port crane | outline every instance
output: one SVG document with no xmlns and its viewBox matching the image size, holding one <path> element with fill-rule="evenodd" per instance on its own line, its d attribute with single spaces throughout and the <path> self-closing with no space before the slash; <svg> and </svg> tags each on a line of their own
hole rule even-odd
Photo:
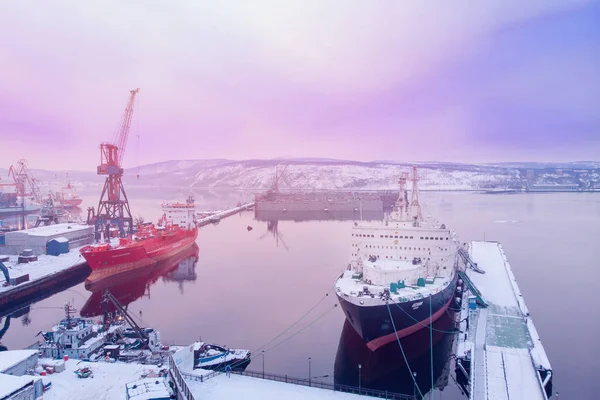
<svg viewBox="0 0 600 400">
<path fill-rule="evenodd" d="M 139 88 L 130 91 L 130 96 L 125 109 L 123 118 L 112 142 L 104 142 L 100 144 L 101 161 L 97 169 L 97 175 L 107 175 L 98 206 L 96 214 L 92 208 L 88 210 L 88 223 L 93 223 L 95 227 L 95 238 L 98 242 L 102 236 L 107 242 L 111 236 L 110 231 L 111 227 L 117 227 L 119 231 L 119 236 L 123 238 L 133 234 L 133 220 L 127 196 L 122 183 L 123 169 L 122 164 L 132 120 L 136 96 L 139 92 Z"/>
<path fill-rule="evenodd" d="M 279 182 L 281 179 L 289 164 L 285 164 L 280 173 L 279 171 L 279 166 L 276 166 L 276 171 L 274 179 L 273 188 L 272 186 L 271 192 L 275 193 L 279 193 Z"/>
<path fill-rule="evenodd" d="M 26 160 L 22 159 L 17 161 L 16 165 L 10 165 L 8 173 L 9 178 L 12 178 L 16 187 L 16 195 L 21 198 L 23 205 L 26 197 L 30 196 L 34 198 L 37 203 L 41 205 L 43 201 L 37 187 L 37 181 L 29 169 Z M 30 190 L 30 192 L 27 191 L 27 186 Z"/>
</svg>

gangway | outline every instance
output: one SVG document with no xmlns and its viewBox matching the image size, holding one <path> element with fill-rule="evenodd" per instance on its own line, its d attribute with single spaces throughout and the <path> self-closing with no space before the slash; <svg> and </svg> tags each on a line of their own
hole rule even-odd
<svg viewBox="0 0 600 400">
<path fill-rule="evenodd" d="M 485 271 L 479 268 L 477 263 L 473 261 L 466 249 L 461 247 L 458 251 L 459 256 L 463 259 L 467 266 L 474 270 L 476 272 L 483 274 L 485 273 Z"/>
<path fill-rule="evenodd" d="M 460 271 L 458 272 L 460 279 L 461 279 L 466 283 L 468 287 L 471 292 L 476 298 L 479 305 L 483 307 L 488 307 L 488 303 L 484 300 L 483 296 L 472 281 L 467 275 L 465 272 Z"/>
</svg>

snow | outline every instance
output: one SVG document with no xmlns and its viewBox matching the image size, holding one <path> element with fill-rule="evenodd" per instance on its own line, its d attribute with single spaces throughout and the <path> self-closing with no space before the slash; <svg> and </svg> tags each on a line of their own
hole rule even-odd
<svg viewBox="0 0 600 400">
<path fill-rule="evenodd" d="M 169 398 L 170 394 L 171 394 L 164 379 L 150 378 L 147 378 L 126 384 L 126 391 L 130 399 L 135 400 L 143 400 L 159 398 Z"/>
<path fill-rule="evenodd" d="M 485 300 L 499 306 L 510 307 L 518 307 L 518 303 L 505 267 L 505 260 L 499 244 L 495 242 L 472 242 L 470 252 L 473 261 L 477 263 L 479 267 L 485 270 L 485 274 L 480 274 L 467 271 L 470 278 L 483 295 Z"/>
<path fill-rule="evenodd" d="M 16 376 L 4 374 L 0 374 L 0 398 L 4 398 L 14 392 L 20 389 L 27 384 L 38 378 L 29 375 L 21 376 Z"/>
<path fill-rule="evenodd" d="M 44 400 L 113 400 L 126 399 L 126 384 L 140 380 L 142 376 L 152 371 L 158 374 L 159 368 L 145 365 L 120 363 L 83 363 L 71 359 L 66 362 L 66 368 L 64 372 L 51 374 L 44 377 L 44 384 L 48 381 L 52 383 L 51 389 L 44 394 Z M 90 367 L 93 372 L 93 377 L 85 378 L 79 378 L 73 372 L 84 365 Z"/>
<path fill-rule="evenodd" d="M 510 349 L 492 346 L 487 346 L 488 393 L 488 397 L 494 399 L 514 399 L 519 398 L 531 400 L 545 400 L 544 392 L 540 388 L 539 379 L 536 371 L 532 364 L 528 349 Z"/>
<path fill-rule="evenodd" d="M 190 380 L 185 380 L 196 399 L 209 400 L 237 399 L 252 400 L 278 400 L 282 399 L 291 400 L 348 400 L 365 398 L 363 396 L 310 387 L 243 376 L 232 374 L 228 377 L 223 374 L 202 382 Z"/>
<path fill-rule="evenodd" d="M 0 293 L 5 292 L 30 282 L 62 271 L 71 267 L 77 266 L 85 263 L 84 258 L 80 255 L 79 247 L 72 249 L 67 253 L 58 256 L 42 255 L 38 256 L 38 261 L 27 263 L 17 264 L 18 256 L 11 256 L 9 262 L 4 263 L 8 270 L 10 277 L 17 277 L 25 274 L 29 274 L 29 281 L 16 286 L 1 286 L 5 282 L 4 275 L 0 275 Z"/>
<path fill-rule="evenodd" d="M 25 360 L 38 352 L 35 350 L 13 350 L 7 351 L 0 352 L 0 372 L 3 372 Z"/>
<path fill-rule="evenodd" d="M 59 238 L 54 238 L 53 240 L 59 243 L 67 243 L 70 241 L 67 238 L 63 237 L 57 237 Z"/>
<path fill-rule="evenodd" d="M 47 237 L 66 232 L 86 231 L 90 230 L 90 225 L 84 225 L 68 223 L 64 223 L 62 224 L 55 224 L 46 226 L 42 226 L 23 230 L 17 231 L 21 234 L 25 234 L 33 236 L 38 236 Z"/>
<path fill-rule="evenodd" d="M 458 346 L 464 356 L 466 347 L 475 346 L 475 358 L 472 371 L 475 397 L 480 394 L 495 399 L 523 398 L 532 399 L 547 399 L 536 367 L 551 369 L 550 364 L 523 299 L 519 288 L 501 245 L 494 242 L 471 242 L 470 247 L 470 256 L 486 273 L 480 274 L 468 269 L 467 274 L 481 292 L 489 307 L 469 311 L 470 329 L 464 343 L 462 336 Z"/>
</svg>

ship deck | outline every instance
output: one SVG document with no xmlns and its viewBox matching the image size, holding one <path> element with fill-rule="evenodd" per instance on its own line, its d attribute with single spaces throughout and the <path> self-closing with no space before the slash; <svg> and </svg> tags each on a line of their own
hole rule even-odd
<svg viewBox="0 0 600 400">
<path fill-rule="evenodd" d="M 466 334 L 459 335 L 457 358 L 460 362 L 470 362 L 469 387 L 470 399 L 513 399 L 517 398 L 538 399 L 548 399 L 543 381 L 551 368 L 509 264 L 500 244 L 493 242 L 471 242 L 469 249 L 469 256 L 486 274 L 480 274 L 468 268 L 466 272 L 467 276 L 482 295 L 487 307 L 469 307 L 469 292 L 465 290 L 461 314 L 461 331 Z"/>
</svg>

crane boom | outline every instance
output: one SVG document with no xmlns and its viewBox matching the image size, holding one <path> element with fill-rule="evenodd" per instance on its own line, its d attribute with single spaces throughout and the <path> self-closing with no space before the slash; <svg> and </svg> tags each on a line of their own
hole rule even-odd
<svg viewBox="0 0 600 400">
<path fill-rule="evenodd" d="M 118 165 L 122 167 L 122 163 L 126 147 L 132 119 L 136 96 L 140 89 L 138 88 L 130 91 L 130 97 L 128 101 L 125 109 L 123 118 L 119 129 L 116 133 L 113 144 L 117 146 L 118 150 Z"/>
</svg>

